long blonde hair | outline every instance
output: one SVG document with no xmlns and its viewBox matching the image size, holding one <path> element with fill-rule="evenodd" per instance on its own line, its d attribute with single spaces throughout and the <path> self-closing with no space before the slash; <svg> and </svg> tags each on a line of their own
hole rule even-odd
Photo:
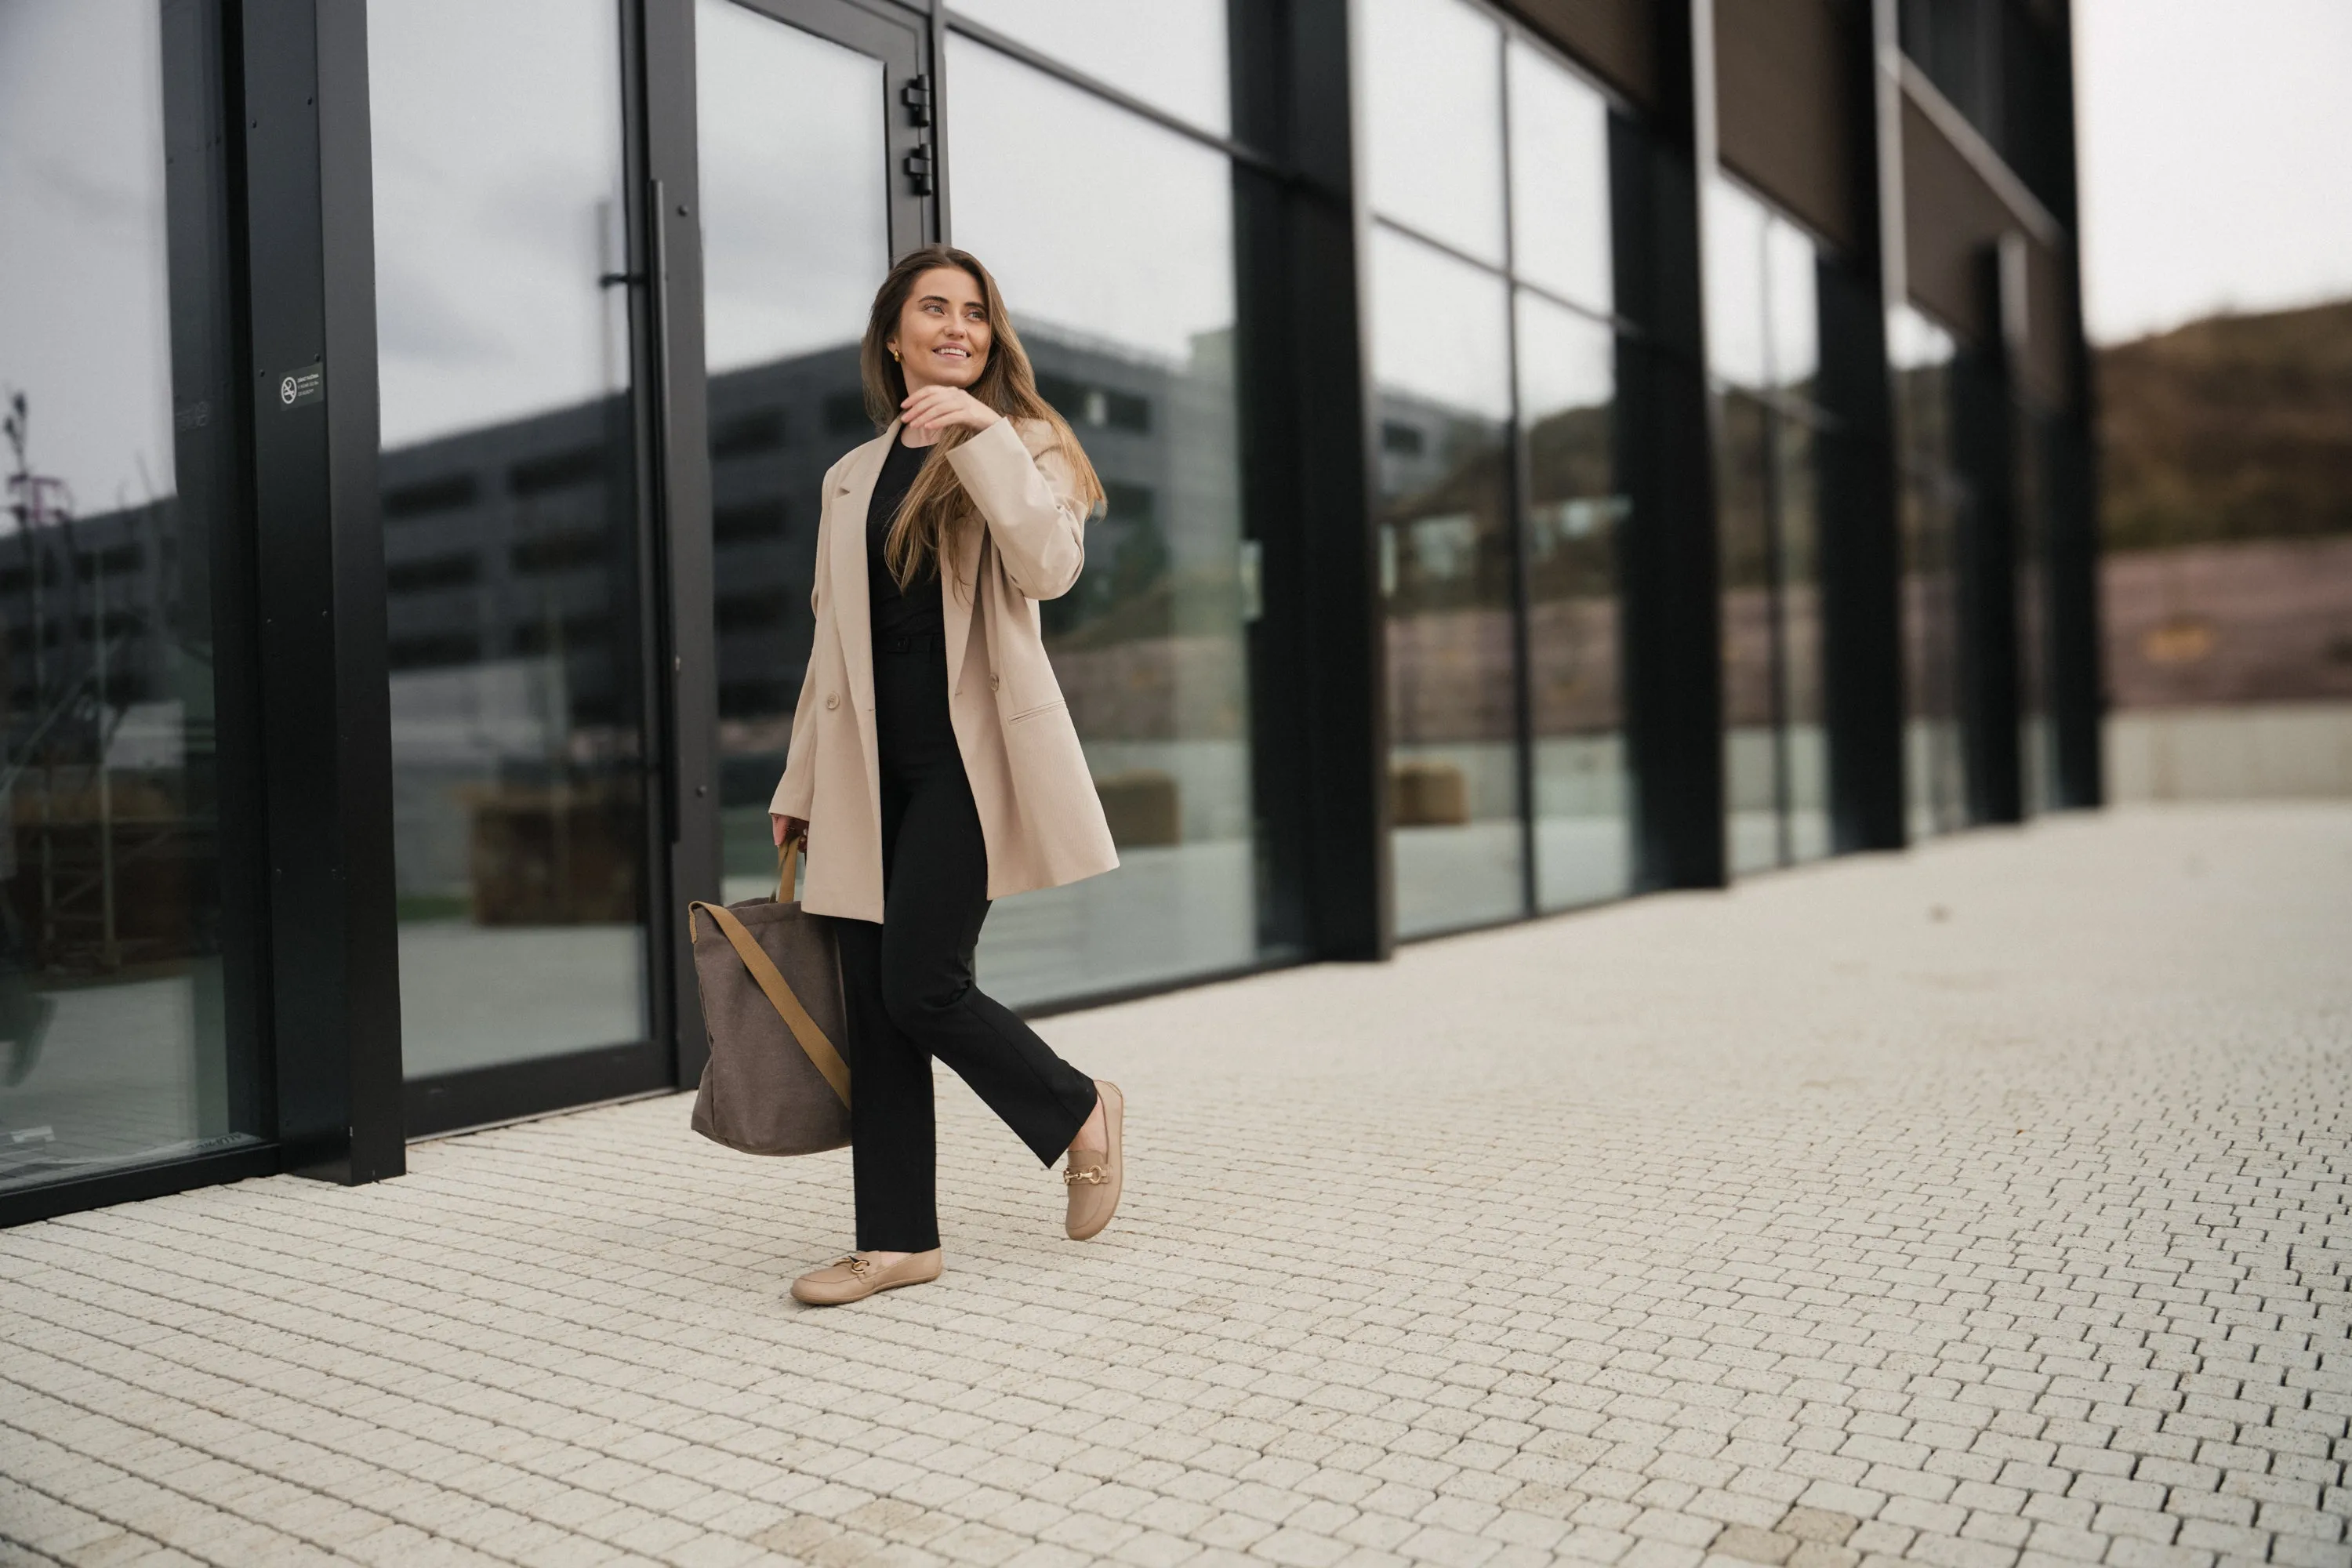
<svg viewBox="0 0 2352 1568">
<path fill-rule="evenodd" d="M 868 414 L 878 428 L 898 418 L 908 390 L 903 371 L 886 345 L 898 331 L 903 308 L 921 273 L 949 267 L 967 272 L 978 285 L 990 330 L 991 345 L 981 374 L 966 391 L 1005 418 L 1043 420 L 1050 426 L 1089 514 L 1104 501 L 1103 486 L 1068 424 L 1038 393 L 1034 371 L 992 277 L 977 258 L 959 248 L 934 244 L 913 250 L 895 263 L 877 292 L 860 349 L 863 388 Z M 966 527 L 980 525 L 973 506 L 944 456 L 974 433 L 960 426 L 945 430 L 919 471 L 888 530 L 884 559 L 902 589 L 946 558 L 945 545 Z"/>
</svg>

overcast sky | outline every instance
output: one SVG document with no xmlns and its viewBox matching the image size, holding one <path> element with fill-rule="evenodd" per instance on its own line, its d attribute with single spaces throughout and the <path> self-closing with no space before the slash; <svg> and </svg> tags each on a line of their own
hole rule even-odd
<svg viewBox="0 0 2352 1568">
<path fill-rule="evenodd" d="M 27 398 L 35 469 L 67 481 L 67 504 L 84 514 L 144 502 L 174 490 L 168 315 L 163 262 L 164 217 L 158 11 L 152 0 L 0 0 L 0 395 L 21 393 Z"/>
<path fill-rule="evenodd" d="M 2352 180 L 2347 167 L 2352 133 L 2352 0 L 2075 0 L 2078 104 L 2086 304 L 2092 337 L 2103 342 L 2133 337 L 2222 310 L 2261 310 L 2352 296 Z"/>
</svg>

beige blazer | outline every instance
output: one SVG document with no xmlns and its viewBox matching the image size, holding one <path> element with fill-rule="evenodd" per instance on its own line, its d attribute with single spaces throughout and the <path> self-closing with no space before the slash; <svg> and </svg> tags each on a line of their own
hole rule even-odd
<svg viewBox="0 0 2352 1568">
<path fill-rule="evenodd" d="M 1084 510 L 1047 425 L 1003 419 L 946 454 L 986 527 L 963 531 L 942 592 L 950 716 L 987 847 L 989 899 L 1075 881 L 1118 865 L 1103 810 L 1044 646 L 1037 601 L 1067 593 L 1082 571 Z M 879 922 L 884 899 L 866 525 L 874 486 L 900 426 L 898 422 L 836 462 L 824 479 L 813 605 L 815 636 L 791 732 L 787 763 L 770 810 L 810 822 L 802 903 L 814 912 Z"/>
</svg>

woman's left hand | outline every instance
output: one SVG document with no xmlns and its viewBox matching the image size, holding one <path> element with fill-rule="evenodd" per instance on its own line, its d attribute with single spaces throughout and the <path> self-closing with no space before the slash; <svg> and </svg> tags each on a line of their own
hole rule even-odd
<svg viewBox="0 0 2352 1568">
<path fill-rule="evenodd" d="M 960 426 L 978 433 L 1003 417 L 961 388 L 930 384 L 902 399 L 901 408 L 904 424 L 918 431 L 934 435 L 946 429 Z"/>
</svg>

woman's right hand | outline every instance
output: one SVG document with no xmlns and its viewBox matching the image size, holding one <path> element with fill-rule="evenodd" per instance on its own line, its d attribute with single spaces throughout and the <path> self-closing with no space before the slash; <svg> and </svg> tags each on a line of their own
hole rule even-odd
<svg viewBox="0 0 2352 1568">
<path fill-rule="evenodd" d="M 801 839 L 804 841 L 808 825 L 804 819 L 772 813 L 771 816 L 773 842 L 780 848 L 791 840 Z"/>
</svg>

